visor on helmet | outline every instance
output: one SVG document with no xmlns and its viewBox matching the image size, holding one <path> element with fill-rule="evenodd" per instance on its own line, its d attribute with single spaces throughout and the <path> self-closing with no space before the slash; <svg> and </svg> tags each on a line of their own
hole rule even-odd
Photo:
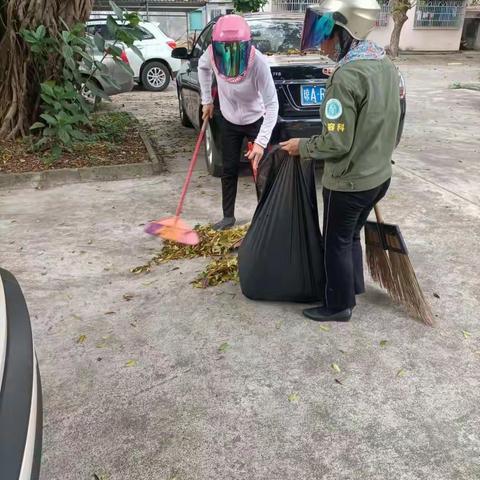
<svg viewBox="0 0 480 480">
<path fill-rule="evenodd" d="M 247 70 L 251 48 L 251 41 L 234 41 L 230 42 L 214 41 L 212 43 L 212 47 L 215 64 L 220 74 L 229 78 L 241 77 Z"/>
<path fill-rule="evenodd" d="M 330 44 L 332 40 L 335 23 L 332 12 L 324 12 L 308 7 L 307 8 L 304 21 L 301 44 L 301 50 L 318 49 L 327 53 L 332 47 Z"/>
</svg>

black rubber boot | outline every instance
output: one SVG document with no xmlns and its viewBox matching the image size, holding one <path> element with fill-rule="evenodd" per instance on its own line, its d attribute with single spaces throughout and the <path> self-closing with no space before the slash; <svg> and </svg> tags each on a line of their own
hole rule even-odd
<svg viewBox="0 0 480 480">
<path fill-rule="evenodd" d="M 223 219 L 212 226 L 213 229 L 217 231 L 221 231 L 226 230 L 232 228 L 235 224 L 236 220 L 235 217 L 224 217 Z"/>
<path fill-rule="evenodd" d="M 317 307 L 305 309 L 302 313 L 307 317 L 315 321 L 324 322 L 332 321 L 341 322 L 348 322 L 352 315 L 352 308 L 342 309 L 331 309 L 321 306 L 323 307 Z"/>
</svg>

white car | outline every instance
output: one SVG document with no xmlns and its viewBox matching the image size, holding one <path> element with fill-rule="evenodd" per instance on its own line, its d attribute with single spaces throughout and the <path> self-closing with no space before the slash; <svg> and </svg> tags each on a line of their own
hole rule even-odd
<svg viewBox="0 0 480 480">
<path fill-rule="evenodd" d="M 141 22 L 138 27 L 142 34 L 142 39 L 135 42 L 135 46 L 142 52 L 143 60 L 131 49 L 127 48 L 125 49 L 131 69 L 133 69 L 135 81 L 142 85 L 147 90 L 160 92 L 167 88 L 171 79 L 175 76 L 181 65 L 181 60 L 171 58 L 171 53 L 176 44 L 174 40 L 166 36 L 155 23 L 148 22 Z M 87 22 L 87 32 L 92 35 L 98 32 L 104 39 L 108 41 L 113 39 L 107 27 L 106 20 L 91 20 Z"/>
<path fill-rule="evenodd" d="M 95 47 L 90 53 L 94 56 L 95 61 L 102 62 L 105 67 L 110 79 L 116 83 L 117 88 L 103 78 L 99 71 L 94 74 L 92 80 L 97 87 L 107 95 L 110 96 L 131 91 L 135 85 L 133 76 L 126 71 L 117 64 L 110 55 L 105 55 Z M 84 98 L 88 103 L 93 104 L 101 101 L 101 98 L 97 96 L 84 85 L 82 91 Z M 90 78 L 90 72 L 83 62 L 81 71 L 83 78 Z M 125 49 L 121 54 L 121 59 L 124 63 L 129 64 Z"/>
</svg>

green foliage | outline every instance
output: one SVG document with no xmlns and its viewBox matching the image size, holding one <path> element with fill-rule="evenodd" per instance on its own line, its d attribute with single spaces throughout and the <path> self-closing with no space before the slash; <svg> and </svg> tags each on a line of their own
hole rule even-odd
<svg viewBox="0 0 480 480">
<path fill-rule="evenodd" d="M 52 39 L 47 37 L 47 33 L 46 29 L 44 25 L 40 25 L 35 31 L 23 30 L 21 33 L 24 39 L 30 46 L 31 51 L 38 56 L 43 56 L 48 54 L 54 43 Z"/>
<path fill-rule="evenodd" d="M 234 0 L 233 2 L 235 11 L 240 13 L 257 12 L 261 10 L 268 2 L 268 0 Z"/>
<path fill-rule="evenodd" d="M 50 150 L 48 161 L 55 161 L 60 157 L 64 149 L 71 149 L 73 143 L 87 139 L 85 127 L 91 125 L 91 115 L 94 107 L 85 100 L 93 95 L 95 104 L 98 99 L 110 100 L 97 83 L 98 78 L 115 88 L 119 87 L 103 63 L 108 54 L 118 66 L 133 76 L 133 71 L 121 58 L 124 46 L 131 47 L 141 58 L 141 53 L 133 44 L 139 37 L 137 27 L 141 18 L 135 13 L 127 13 L 110 1 L 115 16 L 108 16 L 107 25 L 114 40 L 108 43 L 98 33 L 92 36 L 85 33 L 85 24 L 80 23 L 71 28 L 64 24 L 64 29 L 57 35 L 51 36 L 44 25 L 38 26 L 36 30 L 22 30 L 21 35 L 30 48 L 39 67 L 39 78 L 41 93 L 40 118 L 31 127 L 32 132 L 37 133 L 39 137 L 34 145 L 37 149 Z M 59 59 L 62 65 L 60 76 L 50 65 Z"/>
<path fill-rule="evenodd" d="M 406 15 L 407 11 L 413 7 L 414 5 L 415 7 L 415 2 L 413 2 L 413 3 L 408 0 L 394 0 L 391 4 L 391 10 L 392 14 Z"/>
<path fill-rule="evenodd" d="M 34 145 L 36 149 L 45 148 L 51 148 L 50 161 L 57 160 L 60 156 L 64 147 L 70 148 L 74 141 L 82 140 L 86 140 L 86 135 L 80 126 L 89 125 L 89 107 L 79 93 L 71 81 L 67 81 L 62 84 L 58 85 L 53 81 L 48 81 L 41 84 L 41 97 L 43 101 L 43 106 L 39 121 L 30 126 L 32 131 L 41 130 L 41 136 Z"/>
<path fill-rule="evenodd" d="M 100 140 L 106 140 L 113 143 L 120 143 L 123 141 L 133 122 L 136 122 L 136 119 L 127 113 L 123 112 L 111 112 L 100 115 L 94 115 L 92 121 L 92 127 L 95 132 L 95 139 Z"/>
</svg>

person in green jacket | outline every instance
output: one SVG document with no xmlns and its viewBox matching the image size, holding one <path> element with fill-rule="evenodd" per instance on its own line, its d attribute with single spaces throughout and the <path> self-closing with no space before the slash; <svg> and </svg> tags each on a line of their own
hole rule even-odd
<svg viewBox="0 0 480 480">
<path fill-rule="evenodd" d="M 364 292 L 363 264 L 360 233 L 373 207 L 387 192 L 392 174 L 391 161 L 396 142 L 400 116 L 399 73 L 383 49 L 365 38 L 375 25 L 380 8 L 376 0 L 323 0 L 317 5 L 307 8 L 302 39 L 302 50 L 318 48 L 338 64 L 328 81 L 325 97 L 320 112 L 323 123 L 322 134 L 308 138 L 294 138 L 280 144 L 290 155 L 324 161 L 323 188 L 324 212 L 323 236 L 324 242 L 325 296 L 323 305 L 303 310 L 306 316 L 317 321 L 349 321 L 355 304 L 355 296 Z"/>
</svg>

